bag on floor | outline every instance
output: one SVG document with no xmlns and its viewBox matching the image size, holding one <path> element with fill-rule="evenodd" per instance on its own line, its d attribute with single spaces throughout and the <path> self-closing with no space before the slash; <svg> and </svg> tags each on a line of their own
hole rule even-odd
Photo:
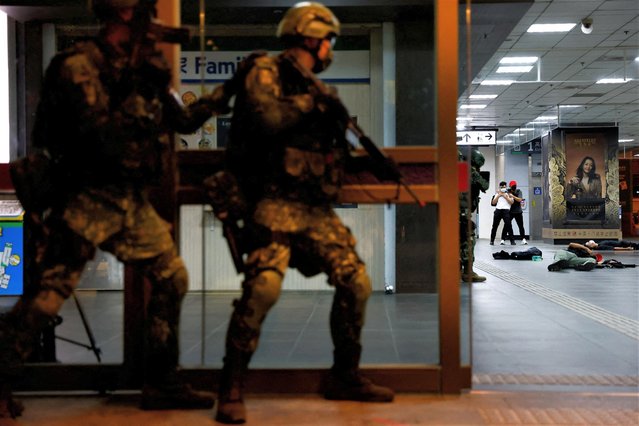
<svg viewBox="0 0 639 426">
<path fill-rule="evenodd" d="M 535 247 L 531 247 L 524 251 L 515 251 L 510 253 L 510 258 L 516 260 L 532 260 L 533 256 L 538 256 L 542 257 L 542 251 Z"/>
</svg>

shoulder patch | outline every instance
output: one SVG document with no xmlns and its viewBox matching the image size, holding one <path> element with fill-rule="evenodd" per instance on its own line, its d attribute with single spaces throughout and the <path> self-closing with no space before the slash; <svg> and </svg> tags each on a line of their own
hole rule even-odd
<svg viewBox="0 0 639 426">
<path fill-rule="evenodd" d="M 275 93 L 279 93 L 279 70 L 275 58 L 266 56 L 262 56 L 255 59 L 255 63 L 252 72 L 253 72 L 255 84 L 261 88 L 260 90 L 266 89 Z"/>
</svg>

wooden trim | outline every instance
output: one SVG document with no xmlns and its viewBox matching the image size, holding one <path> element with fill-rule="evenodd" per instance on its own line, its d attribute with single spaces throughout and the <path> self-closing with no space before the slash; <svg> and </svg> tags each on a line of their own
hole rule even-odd
<svg viewBox="0 0 639 426">
<path fill-rule="evenodd" d="M 439 155 L 437 147 L 427 146 L 394 146 L 396 147 L 380 148 L 384 153 L 398 163 L 437 163 Z M 362 155 L 366 152 L 361 149 L 356 150 L 356 154 Z"/>
<path fill-rule="evenodd" d="M 395 147 L 386 147 L 380 149 L 388 156 L 389 156 L 399 163 L 437 163 L 439 159 L 439 153 L 437 147 L 427 146 L 397 146 Z M 225 149 L 221 148 L 206 150 L 182 150 L 177 152 L 178 163 L 182 167 L 189 165 L 210 165 L 216 167 L 221 167 L 223 163 Z M 355 149 L 354 156 L 365 155 L 364 149 Z"/>
<path fill-rule="evenodd" d="M 471 389 L 472 387 L 472 365 L 464 365 L 462 366 L 461 367 L 461 385 L 463 389 Z"/>
<path fill-rule="evenodd" d="M 405 188 L 394 185 L 346 185 L 341 188 L 338 201 L 345 203 L 374 204 L 384 204 L 387 200 L 394 204 L 414 204 L 415 201 Z M 438 202 L 439 189 L 437 185 L 421 185 L 410 184 L 411 189 L 420 200 L 425 203 L 434 203 Z"/>
<path fill-rule="evenodd" d="M 459 209 L 458 192 L 456 133 L 456 110 L 458 94 L 458 3 L 447 0 L 436 0 L 435 9 L 435 38 L 437 113 L 437 136 L 439 153 L 438 182 L 440 189 L 438 209 L 438 268 L 440 303 L 439 310 L 440 347 L 442 374 L 442 393 L 460 393 L 462 386 L 460 343 L 460 301 L 459 232 L 458 213 Z"/>
<path fill-rule="evenodd" d="M 15 385 L 15 391 L 92 391 L 101 392 L 117 390 L 130 390 L 141 389 L 142 379 L 130 380 L 129 369 L 122 365 L 108 364 L 83 365 L 43 364 L 28 364 L 25 368 L 24 379 Z M 295 393 L 314 393 L 321 392 L 322 382 L 328 371 L 327 369 L 261 369 L 249 369 L 245 388 L 252 393 L 276 393 L 280 394 Z M 387 367 L 378 367 L 362 368 L 364 375 L 375 382 L 392 388 L 397 392 L 436 392 L 440 391 L 441 369 L 437 366 L 427 366 Z M 180 371 L 180 377 L 195 388 L 208 390 L 217 389 L 221 370 L 208 368 L 189 368 Z"/>
</svg>

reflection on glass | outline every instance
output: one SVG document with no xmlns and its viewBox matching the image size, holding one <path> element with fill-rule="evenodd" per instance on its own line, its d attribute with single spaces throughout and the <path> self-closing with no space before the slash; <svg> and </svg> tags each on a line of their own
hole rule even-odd
<svg viewBox="0 0 639 426">
<path fill-rule="evenodd" d="M 357 251 L 366 263 L 375 290 L 368 302 L 363 337 L 362 364 L 439 364 L 438 293 L 436 274 L 436 210 L 433 205 L 423 209 L 413 206 L 401 206 L 388 210 L 381 205 L 361 205 L 336 206 L 336 212 L 357 238 Z M 337 41 L 333 64 L 318 77 L 335 87 L 350 113 L 378 146 L 435 145 L 434 125 L 432 8 L 407 6 L 402 22 L 395 22 L 397 15 L 380 16 L 381 25 L 345 25 Z M 219 223 L 210 211 L 199 205 L 186 205 L 180 209 L 180 254 L 185 259 L 190 277 L 190 292 L 185 299 L 181 325 L 181 364 L 221 366 L 225 336 L 233 299 L 239 298 L 242 276 L 236 275 Z M 324 273 L 309 279 L 289 267 L 284 281 L 282 294 L 263 324 L 259 347 L 251 362 L 251 367 L 326 367 L 332 364 L 332 343 L 329 328 L 329 316 L 334 292 Z M 182 50 L 180 96 L 187 102 L 213 90 L 216 85 L 233 75 L 239 62 L 253 51 L 261 49 L 274 53 L 282 50 L 277 39 L 258 26 L 230 27 L 222 33 L 213 25 L 205 26 L 201 19 L 198 39 Z M 182 148 L 192 150 L 225 147 L 228 140 L 229 116 L 215 117 L 192 135 L 179 135 Z M 357 6 L 343 10 L 349 22 L 358 16 Z"/>
<path fill-rule="evenodd" d="M 385 290 L 386 267 L 384 260 L 388 248 L 384 241 L 384 206 L 358 205 L 345 208 L 336 208 L 336 212 L 357 238 L 357 250 L 367 265 L 373 284 L 374 291 L 368 303 L 362 339 L 363 347 L 362 364 L 437 364 L 439 360 L 438 331 L 438 298 L 434 288 L 417 283 L 407 283 L 408 291 L 388 294 Z M 181 240 L 180 249 L 190 275 L 190 292 L 183 305 L 181 328 L 181 363 L 187 367 L 202 363 L 200 339 L 203 334 L 205 341 L 204 365 L 220 366 L 224 351 L 224 341 L 233 300 L 239 297 L 242 277 L 235 272 L 222 234 L 221 223 L 208 211 L 201 206 L 181 206 Z M 282 294 L 263 324 L 259 347 L 252 360 L 253 367 L 289 368 L 294 367 L 329 367 L 332 362 L 332 344 L 329 328 L 329 315 L 333 298 L 333 288 L 329 285 L 325 273 L 308 279 L 294 269 L 289 269 L 284 280 Z M 423 266 L 426 254 L 418 249 L 412 257 Z M 200 320 L 203 304 L 205 315 L 204 333 Z M 203 241 L 204 247 L 198 246 L 197 241 Z"/>
</svg>

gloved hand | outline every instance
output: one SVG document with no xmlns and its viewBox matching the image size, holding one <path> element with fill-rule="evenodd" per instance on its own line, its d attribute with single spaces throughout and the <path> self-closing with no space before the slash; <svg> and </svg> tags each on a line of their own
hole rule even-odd
<svg viewBox="0 0 639 426">
<path fill-rule="evenodd" d="M 207 94 L 201 97 L 201 100 L 207 104 L 217 115 L 222 115 L 230 113 L 232 109 L 229 105 L 230 98 L 234 95 L 230 93 L 225 83 L 217 86 L 211 94 Z"/>
</svg>

